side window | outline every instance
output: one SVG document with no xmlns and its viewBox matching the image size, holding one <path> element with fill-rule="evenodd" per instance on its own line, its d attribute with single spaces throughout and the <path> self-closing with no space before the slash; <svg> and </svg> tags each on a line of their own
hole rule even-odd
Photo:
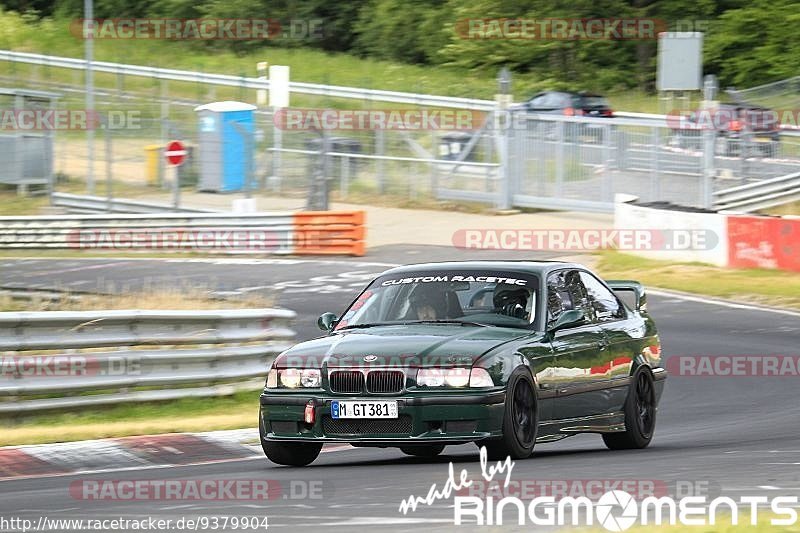
<svg viewBox="0 0 800 533">
<path fill-rule="evenodd" d="M 580 279 L 574 271 L 563 271 L 551 273 L 547 280 L 547 317 L 548 323 L 554 323 L 563 312 L 582 308 L 583 294 L 575 285 L 576 280 L 580 286 Z"/>
<path fill-rule="evenodd" d="M 547 295 L 548 323 L 553 323 L 564 312 L 576 308 L 572 292 L 569 288 L 566 281 L 566 271 L 552 273 L 548 278 L 547 283 Z"/>
<path fill-rule="evenodd" d="M 580 272 L 580 279 L 588 294 L 590 304 L 598 321 L 601 322 L 624 318 L 626 315 L 624 308 L 612 291 L 608 289 L 596 278 L 587 272 Z"/>
<path fill-rule="evenodd" d="M 566 289 L 570 292 L 575 308 L 583 310 L 587 320 L 591 322 L 596 322 L 596 317 L 587 292 L 584 286 L 579 272 L 575 270 L 565 271 L 564 279 Z"/>
<path fill-rule="evenodd" d="M 563 106 L 563 97 L 558 93 L 548 93 L 546 99 L 542 105 L 546 108 L 551 109 L 557 109 Z"/>
<path fill-rule="evenodd" d="M 530 100 L 529 106 L 533 108 L 541 108 L 543 103 L 546 99 L 548 95 L 539 95 Z"/>
</svg>

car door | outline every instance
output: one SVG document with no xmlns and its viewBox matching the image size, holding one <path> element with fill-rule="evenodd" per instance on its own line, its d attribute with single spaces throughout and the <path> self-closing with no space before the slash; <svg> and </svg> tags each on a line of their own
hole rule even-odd
<svg viewBox="0 0 800 533">
<path fill-rule="evenodd" d="M 598 323 L 586 289 L 583 285 L 579 271 L 572 269 L 553 272 L 547 279 L 548 327 L 552 325 L 565 310 L 581 309 L 585 315 L 585 323 L 554 332 L 551 336 L 554 360 L 547 382 L 556 392 L 554 404 L 554 419 L 570 419 L 601 414 L 608 410 L 606 404 L 608 400 L 604 395 L 605 377 L 601 371 L 608 361 L 606 337 Z"/>
<path fill-rule="evenodd" d="M 645 334 L 645 327 L 642 319 L 629 311 L 612 290 L 592 274 L 586 271 L 580 271 L 582 282 L 587 291 L 597 322 L 603 331 L 608 343 L 606 365 L 601 371 L 608 381 L 607 386 L 611 409 L 619 410 L 625 400 L 629 378 L 634 359 L 642 351 Z"/>
</svg>

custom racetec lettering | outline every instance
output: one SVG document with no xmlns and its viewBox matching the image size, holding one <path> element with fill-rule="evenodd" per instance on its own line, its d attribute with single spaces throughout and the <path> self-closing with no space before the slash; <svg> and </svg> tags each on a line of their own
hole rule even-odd
<svg viewBox="0 0 800 533">
<path fill-rule="evenodd" d="M 431 276 L 422 276 L 385 280 L 380 284 L 383 286 L 397 285 L 415 283 L 450 282 L 468 282 L 491 283 L 505 284 L 521 286 L 526 286 L 529 280 L 493 275 L 443 275 L 439 276 L 433 275 Z"/>
</svg>

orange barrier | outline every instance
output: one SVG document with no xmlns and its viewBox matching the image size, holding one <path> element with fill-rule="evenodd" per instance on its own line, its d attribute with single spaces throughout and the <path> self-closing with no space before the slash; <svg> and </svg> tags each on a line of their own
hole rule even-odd
<svg viewBox="0 0 800 533">
<path fill-rule="evenodd" d="M 335 212 L 320 211 L 316 212 L 299 212 L 293 214 L 293 236 L 294 244 L 292 253 L 300 255 L 344 255 L 363 256 L 365 252 L 365 242 L 366 232 L 364 211 Z"/>
</svg>

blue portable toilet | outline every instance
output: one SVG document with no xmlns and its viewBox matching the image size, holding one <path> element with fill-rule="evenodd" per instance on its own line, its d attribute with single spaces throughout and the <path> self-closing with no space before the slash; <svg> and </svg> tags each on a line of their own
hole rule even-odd
<svg viewBox="0 0 800 533">
<path fill-rule="evenodd" d="M 257 107 L 250 104 L 233 101 L 220 101 L 199 106 L 195 108 L 199 115 L 199 127 L 197 155 L 200 166 L 200 175 L 198 181 L 198 191 L 230 192 L 240 191 L 245 187 L 248 176 L 252 181 L 254 134 L 254 111 Z"/>
</svg>

